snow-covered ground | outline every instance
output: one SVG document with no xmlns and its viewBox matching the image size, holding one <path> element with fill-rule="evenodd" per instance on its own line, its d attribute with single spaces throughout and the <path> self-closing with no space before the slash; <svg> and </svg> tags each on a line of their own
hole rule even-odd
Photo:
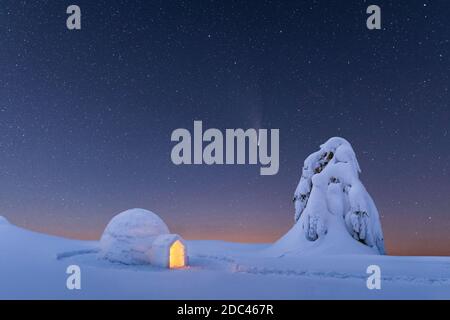
<svg viewBox="0 0 450 320">
<path fill-rule="evenodd" d="M 0 299 L 450 299 L 450 257 L 400 257 L 376 255 L 322 255 L 300 256 L 290 255 L 274 256 L 267 245 L 229 243 L 218 241 L 188 241 L 190 267 L 180 270 L 167 270 L 146 265 L 132 266 L 110 262 L 99 258 L 99 242 L 69 240 L 36 233 L 19 228 L 0 220 Z M 380 265 L 382 273 L 382 290 L 369 290 L 366 286 L 366 267 L 373 264 Z M 81 290 L 67 290 L 66 285 L 66 268 L 73 263 L 81 267 Z"/>
<path fill-rule="evenodd" d="M 321 145 L 320 149 L 306 158 L 298 186 L 294 193 L 295 225 L 274 244 L 242 244 L 217 241 L 186 241 L 189 267 L 176 270 L 155 267 L 155 265 L 166 265 L 168 253 L 157 246 L 157 239 L 182 239 L 177 235 L 170 235 L 168 226 L 155 213 L 142 209 L 127 210 L 112 219 L 99 242 L 70 240 L 39 234 L 13 226 L 0 216 L 0 299 L 450 299 L 450 257 L 397 257 L 385 255 L 383 234 L 378 212 L 374 202 L 358 177 L 361 170 L 352 146 L 344 138 L 334 137 Z M 66 270 L 71 265 L 79 265 L 81 272 L 81 290 L 68 290 L 66 284 L 68 277 Z M 381 269 L 381 289 L 369 290 L 367 268 L 374 265 Z"/>
</svg>

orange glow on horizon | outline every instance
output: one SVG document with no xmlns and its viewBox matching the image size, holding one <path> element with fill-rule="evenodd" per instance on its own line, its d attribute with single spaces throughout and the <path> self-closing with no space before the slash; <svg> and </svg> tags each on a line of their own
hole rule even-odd
<svg viewBox="0 0 450 320">
<path fill-rule="evenodd" d="M 257 226 L 244 230 L 235 229 L 224 231 L 212 227 L 202 228 L 183 225 L 185 226 L 172 229 L 173 233 L 180 234 L 185 240 L 215 240 L 242 243 L 273 243 L 282 237 L 291 228 L 287 223 L 285 226 L 281 225 L 266 227 L 268 226 Z M 399 231 L 392 225 L 396 224 L 385 222 L 384 235 L 387 254 L 397 256 L 450 256 L 450 249 L 447 242 L 442 240 L 438 235 L 432 235 L 425 238 L 415 238 L 412 232 L 409 233 L 404 230 Z M 10 222 L 23 228 L 37 232 L 71 239 L 82 240 L 98 241 L 102 235 L 103 229 L 103 225 L 93 228 L 80 225 L 75 227 L 67 228 L 60 226 L 56 227 L 52 225 L 37 225 L 29 223 L 16 223 L 13 219 L 9 219 Z M 399 242 L 398 237 L 404 240 Z M 434 245 L 438 243 L 441 245 Z"/>
</svg>

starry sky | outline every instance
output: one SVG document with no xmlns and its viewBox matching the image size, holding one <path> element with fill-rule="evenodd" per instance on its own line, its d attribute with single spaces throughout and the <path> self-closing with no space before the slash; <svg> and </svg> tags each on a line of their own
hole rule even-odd
<svg viewBox="0 0 450 320">
<path fill-rule="evenodd" d="M 81 239 L 98 239 L 109 220 L 116 214 L 129 208 L 142 207 L 158 213 L 173 231 L 189 239 L 218 239 L 231 241 L 264 242 L 274 241 L 285 233 L 294 223 L 293 193 L 299 180 L 304 159 L 331 136 L 342 136 L 352 143 L 363 171 L 361 178 L 380 211 L 388 254 L 404 255 L 450 255 L 450 134 L 450 80 L 450 4 L 447 0 L 415 1 L 312 0 L 308 1 L 220 1 L 54 0 L 48 1 L 0 0 L 0 213 L 17 225 L 41 232 Z M 170 159 L 172 130 L 179 128 L 193 129 L 193 120 L 202 120 L 206 128 L 280 128 L 280 172 L 274 176 L 259 176 L 259 166 L 175 166 Z M 366 7 L 375 3 L 382 8 L 382 30 L 369 31 L 366 27 Z M 72 4 L 80 5 L 82 14 L 82 31 L 69 31 L 66 27 L 66 8 Z"/>
</svg>

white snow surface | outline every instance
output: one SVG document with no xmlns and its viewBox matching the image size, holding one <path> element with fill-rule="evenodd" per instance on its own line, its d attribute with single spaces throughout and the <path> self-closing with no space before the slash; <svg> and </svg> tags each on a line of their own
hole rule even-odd
<svg viewBox="0 0 450 320">
<path fill-rule="evenodd" d="M 268 257 L 265 252 L 269 245 L 257 244 L 230 243 L 219 241 L 188 241 L 190 267 L 178 270 L 172 270 L 146 265 L 126 265 L 99 258 L 100 242 L 71 240 L 36 233 L 6 224 L 0 224 L 0 299 L 240 299 L 450 299 L 450 257 L 402 257 L 354 254 L 297 256 Z M 366 271 L 368 266 L 374 264 L 381 267 L 381 290 L 369 290 L 366 285 L 368 275 Z M 69 276 L 66 271 L 70 265 L 78 265 L 81 270 L 81 290 L 67 290 L 66 283 Z"/>
<path fill-rule="evenodd" d="M 295 193 L 295 224 L 289 232 L 274 244 L 250 244 L 215 241 L 186 241 L 189 266 L 176 271 L 145 264 L 149 247 L 156 237 L 170 233 L 168 227 L 155 213 L 141 209 L 128 210 L 113 218 L 106 228 L 100 241 L 81 241 L 54 237 L 25 230 L 11 224 L 0 216 L 0 299 L 236 299 L 450 299 L 450 257 L 400 257 L 384 255 L 383 235 L 378 213 L 374 203 L 359 179 L 360 168 L 351 145 L 343 138 L 332 138 L 306 159 L 300 181 Z M 81 290 L 68 290 L 66 284 L 68 277 L 66 270 L 72 264 L 81 268 Z M 369 290 L 367 268 L 375 264 L 381 268 L 381 290 Z"/>
<path fill-rule="evenodd" d="M 294 194 L 295 212 L 295 224 L 291 230 L 270 248 L 266 251 L 272 255 L 279 255 L 342 254 L 385 254 L 383 235 L 378 211 L 372 199 L 359 179 L 360 167 L 352 147 L 348 141 L 342 138 L 335 137 L 320 146 L 320 150 L 308 156 L 304 162 L 301 178 Z"/>
<path fill-rule="evenodd" d="M 149 263 L 149 254 L 153 242 L 157 236 L 170 233 L 168 227 L 158 215 L 150 211 L 142 209 L 130 209 L 115 216 L 106 227 L 100 241 L 100 257 L 114 262 L 118 262 L 126 264 L 144 264 Z"/>
</svg>

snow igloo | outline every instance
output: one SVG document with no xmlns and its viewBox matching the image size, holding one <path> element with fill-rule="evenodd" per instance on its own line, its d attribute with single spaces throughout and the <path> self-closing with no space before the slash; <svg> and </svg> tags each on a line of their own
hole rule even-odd
<svg viewBox="0 0 450 320">
<path fill-rule="evenodd" d="M 150 264 L 156 266 L 173 269 L 187 266 L 187 247 L 185 241 L 178 235 L 174 234 L 170 234 L 168 227 L 160 217 L 154 213 L 150 211 L 142 209 L 131 209 L 116 215 L 109 223 L 105 229 L 100 241 L 100 257 L 109 261 L 132 265 Z"/>
</svg>

